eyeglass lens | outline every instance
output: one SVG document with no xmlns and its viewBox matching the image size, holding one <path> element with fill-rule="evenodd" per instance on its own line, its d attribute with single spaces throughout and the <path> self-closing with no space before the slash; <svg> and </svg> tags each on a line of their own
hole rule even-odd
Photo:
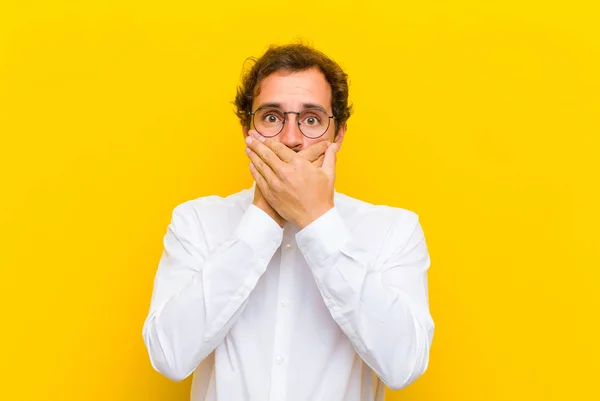
<svg viewBox="0 0 600 401">
<path fill-rule="evenodd" d="M 255 112 L 253 121 L 256 130 L 262 135 L 266 137 L 272 137 L 278 135 L 282 130 L 285 123 L 286 115 L 280 109 L 274 108 L 260 108 Z M 329 127 L 330 119 L 327 113 L 321 109 L 304 109 L 297 117 L 297 122 L 302 133 L 309 138 L 317 138 L 323 135 Z"/>
</svg>

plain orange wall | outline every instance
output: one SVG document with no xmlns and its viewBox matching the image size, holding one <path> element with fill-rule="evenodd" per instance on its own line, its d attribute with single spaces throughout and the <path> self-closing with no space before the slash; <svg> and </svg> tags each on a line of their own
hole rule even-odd
<svg viewBox="0 0 600 401">
<path fill-rule="evenodd" d="M 1 400 L 124 400 L 187 400 L 190 382 L 172 383 L 151 369 L 141 335 L 164 235 L 173 207 L 188 199 L 215 193 L 223 196 L 251 185 L 241 132 L 231 104 L 245 57 L 262 53 L 269 43 L 283 43 L 300 38 L 333 56 L 349 72 L 355 109 L 339 159 L 338 190 L 367 201 L 409 208 L 420 214 L 431 251 L 430 289 L 431 309 L 437 325 L 429 371 L 407 390 L 387 394 L 390 401 L 597 400 L 599 246 L 598 179 L 600 15 L 596 1 L 414 1 L 410 2 L 156 1 L 36 1 L 0 3 L 1 268 L 0 287 Z"/>
</svg>

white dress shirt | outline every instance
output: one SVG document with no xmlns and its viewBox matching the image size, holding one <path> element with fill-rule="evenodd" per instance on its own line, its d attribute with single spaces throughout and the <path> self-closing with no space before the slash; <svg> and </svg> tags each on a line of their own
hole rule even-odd
<svg viewBox="0 0 600 401">
<path fill-rule="evenodd" d="M 282 228 L 264 212 L 252 204 L 254 190 L 254 186 L 225 198 L 215 196 L 203 197 L 180 204 L 175 208 L 164 238 L 164 250 L 158 266 L 149 313 L 143 327 L 143 335 L 152 365 L 156 370 L 173 380 L 182 380 L 194 372 L 191 401 L 364 401 L 383 400 L 384 384 L 393 389 L 403 388 L 423 374 L 427 367 L 434 328 L 428 305 L 427 272 L 431 260 L 417 214 L 403 209 L 372 205 L 335 192 L 335 207 L 301 230 L 289 223 Z"/>
</svg>

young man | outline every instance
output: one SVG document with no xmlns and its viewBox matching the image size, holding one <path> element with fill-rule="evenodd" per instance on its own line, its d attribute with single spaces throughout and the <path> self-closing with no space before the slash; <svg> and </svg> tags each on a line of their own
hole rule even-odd
<svg viewBox="0 0 600 401">
<path fill-rule="evenodd" d="M 334 191 L 336 154 L 344 138 L 349 115 L 347 77 L 338 65 L 323 54 L 302 44 L 271 47 L 246 74 L 235 98 L 255 185 L 223 199 L 215 196 L 193 199 L 176 207 L 164 239 L 164 251 L 158 267 L 149 314 L 142 330 L 153 368 L 175 381 L 194 373 L 191 399 L 215 401 L 367 401 L 384 399 L 382 382 L 394 390 L 408 386 L 426 370 L 434 327 L 428 308 L 427 271 L 430 263 L 426 243 L 417 215 L 404 209 L 371 205 Z"/>
</svg>

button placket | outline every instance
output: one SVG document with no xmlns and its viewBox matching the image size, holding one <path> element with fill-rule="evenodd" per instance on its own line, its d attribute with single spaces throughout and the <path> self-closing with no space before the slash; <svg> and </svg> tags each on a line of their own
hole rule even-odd
<svg viewBox="0 0 600 401">
<path fill-rule="evenodd" d="M 279 270 L 278 298 L 274 338 L 273 361 L 271 372 L 271 377 L 270 400 L 278 401 L 286 399 L 288 371 L 287 363 L 290 344 L 291 326 L 291 318 L 288 298 L 290 295 L 292 280 L 292 272 L 294 261 L 293 244 L 292 246 L 293 237 L 287 228 L 284 231 L 284 236 L 281 249 L 281 254 Z"/>
</svg>

